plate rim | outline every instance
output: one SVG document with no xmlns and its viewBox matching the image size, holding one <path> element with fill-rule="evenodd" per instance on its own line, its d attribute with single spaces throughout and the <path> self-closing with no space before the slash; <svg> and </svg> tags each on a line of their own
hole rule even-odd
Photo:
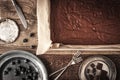
<svg viewBox="0 0 120 80">
<path fill-rule="evenodd" d="M 111 63 L 112 67 L 113 70 L 109 69 L 111 74 L 110 77 L 111 75 L 110 79 L 111 78 L 110 80 L 116 80 L 117 70 L 116 72 L 116 67 L 113 61 L 109 58 L 105 56 L 91 56 L 89 57 L 83 61 L 79 67 L 79 71 L 78 74 L 80 80 L 84 80 L 81 78 L 81 74 L 83 70 L 86 70 L 83 68 L 87 67 L 87 65 L 91 62 L 95 60 L 98 60 L 96 61 L 100 60 L 104 62 L 106 63 L 104 64 L 110 65 Z M 109 64 L 107 63 L 109 60 L 110 63 Z M 105 62 L 105 60 L 106 60 L 106 61 Z M 87 63 L 87 61 L 88 61 L 88 62 Z M 108 67 L 109 67 L 109 66 L 108 65 Z M 87 80 L 87 79 L 86 78 L 86 80 Z"/>
<path fill-rule="evenodd" d="M 39 67 L 38 71 L 39 70 L 41 70 L 43 80 L 48 80 L 47 68 L 46 70 L 45 66 L 41 60 L 41 58 L 40 60 L 37 56 L 30 52 L 22 50 L 12 50 L 5 52 L 1 55 L 0 56 L 0 68 L 4 62 L 12 58 L 18 57 L 22 57 L 28 59 L 34 63 L 34 61 L 38 64 L 34 64 L 35 66 L 39 66 L 37 68 Z M 30 56 L 32 60 L 29 59 Z M 12 56 L 14 57 L 11 57 Z"/>
</svg>

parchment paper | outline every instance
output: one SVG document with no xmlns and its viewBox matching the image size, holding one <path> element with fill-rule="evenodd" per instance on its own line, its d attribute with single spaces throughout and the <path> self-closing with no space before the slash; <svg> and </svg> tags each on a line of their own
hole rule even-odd
<svg viewBox="0 0 120 80">
<path fill-rule="evenodd" d="M 38 26 L 38 44 L 37 53 L 36 51 L 37 55 L 39 55 L 45 53 L 50 47 L 51 46 L 51 42 L 52 42 L 50 38 L 50 0 L 37 0 L 37 12 Z"/>
<path fill-rule="evenodd" d="M 70 50 L 74 50 L 89 51 L 120 51 L 120 44 L 102 45 L 74 45 L 68 44 L 70 45 L 66 45 L 59 43 L 55 43 L 51 44 L 51 42 L 52 42 L 50 38 L 51 38 L 50 35 L 50 0 L 37 0 L 37 17 L 38 21 L 37 19 L 38 23 L 38 42 L 37 55 L 39 55 L 44 53 L 49 50 L 49 51 L 53 50 L 51 51 L 63 51 L 68 50 L 66 51 Z"/>
</svg>

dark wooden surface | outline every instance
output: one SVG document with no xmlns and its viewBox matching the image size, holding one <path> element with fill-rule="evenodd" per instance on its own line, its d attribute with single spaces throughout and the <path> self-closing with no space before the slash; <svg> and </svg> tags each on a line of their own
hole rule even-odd
<svg viewBox="0 0 120 80">
<path fill-rule="evenodd" d="M 15 42 L 9 44 L 5 43 L 3 43 L 0 39 L 0 50 L 5 51 L 8 49 L 17 49 L 15 48 L 20 49 L 18 48 L 23 49 L 30 49 L 30 46 L 33 45 L 37 45 L 37 23 L 36 8 L 37 0 L 16 0 L 18 4 L 22 10 L 25 16 L 28 26 L 26 27 L 29 27 L 25 30 L 16 11 L 15 8 L 12 3 L 11 0 L 0 0 L 0 22 L 1 24 L 2 20 L 9 19 L 14 20 L 18 26 L 19 30 L 19 35 Z M 23 39 L 24 39 L 27 38 L 28 40 L 28 42 L 27 43 L 23 43 Z M 30 37 L 30 35 L 29 37 L 30 33 L 35 33 L 35 36 L 34 37 Z"/>
<path fill-rule="evenodd" d="M 43 54 L 45 55 L 38 56 L 43 62 L 45 65 L 47 69 L 48 73 L 49 74 L 67 65 L 67 63 L 71 60 L 72 56 L 73 55 L 69 55 L 65 54 L 67 55 L 55 54 Z M 78 63 L 78 64 L 71 66 L 70 66 L 60 78 L 59 80 L 80 80 L 78 75 L 79 73 L 78 74 L 79 68 L 81 63 Z M 120 73 L 120 55 L 103 55 L 101 56 L 105 56 L 109 58 L 115 63 L 117 71 L 117 75 L 116 80 L 120 80 L 120 75 L 119 77 Z M 91 56 L 96 56 L 94 55 L 82 55 L 82 56 L 84 60 L 90 57 Z M 49 78 L 49 80 L 53 80 L 58 74 L 55 75 Z"/>
<path fill-rule="evenodd" d="M 29 29 L 25 30 L 24 29 L 15 10 L 15 9 L 12 4 L 11 1 L 12 0 L 0 0 L 0 18 L 3 19 L 9 18 L 15 20 L 19 26 L 20 30 L 20 34 L 18 38 L 14 43 L 10 44 L 0 44 L 0 53 L 6 52 L 6 51 L 14 49 L 26 50 L 31 52 L 35 54 L 36 53 L 36 49 L 30 49 L 30 45 L 35 45 L 33 44 L 37 45 L 37 35 L 35 37 L 34 38 L 29 38 L 29 32 L 35 32 L 37 34 L 37 23 L 36 10 L 36 1 L 38 0 L 17 0 L 19 4 L 23 10 L 24 13 L 28 23 L 28 28 Z M 52 53 L 54 54 L 47 54 L 39 55 L 38 57 L 42 60 L 46 67 L 48 72 L 48 75 L 53 72 L 59 69 L 64 66 L 69 62 L 72 57 L 72 55 L 66 54 L 65 56 L 64 52 L 61 54 L 56 54 L 57 52 Z M 72 66 L 68 68 L 64 74 L 63 74 L 59 80 L 79 80 L 78 73 L 78 71 L 80 64 L 79 64 Z M 120 55 L 105 55 L 108 57 L 114 62 L 117 68 L 117 79 L 115 80 L 120 80 L 120 68 L 119 70 L 120 66 Z M 28 43 L 22 43 L 22 41 L 24 38 L 28 38 L 30 39 Z M 92 55 L 83 55 L 84 60 L 85 59 L 90 56 L 94 56 Z M 49 80 L 54 80 L 52 79 L 56 76 L 52 76 L 54 77 L 49 78 Z"/>
<path fill-rule="evenodd" d="M 45 66 L 45 67 L 47 70 L 48 75 L 49 75 L 53 72 L 67 65 L 71 59 L 72 58 L 72 54 L 63 54 L 65 53 L 61 54 L 55 54 L 58 53 L 60 52 L 53 52 L 54 54 L 48 54 L 38 55 L 37 57 L 42 61 Z M 78 64 L 73 65 L 69 67 L 68 68 L 59 79 L 60 80 L 81 80 L 79 79 L 79 75 L 78 71 L 79 73 L 79 68 L 81 64 L 82 63 L 78 63 Z M 120 55 L 116 55 L 118 54 L 114 55 L 96 55 L 99 56 L 105 56 L 112 60 L 114 63 L 116 67 L 117 72 L 116 79 L 116 80 L 120 80 L 120 75 L 119 77 L 120 73 Z M 97 56 L 95 55 L 90 54 L 92 55 L 90 55 L 86 54 L 82 54 L 83 61 L 92 56 Z M 54 79 L 58 74 L 55 75 L 51 77 L 48 77 L 48 80 L 54 80 Z M 35 53 L 35 51 L 32 51 L 26 50 L 33 53 L 34 55 Z"/>
</svg>

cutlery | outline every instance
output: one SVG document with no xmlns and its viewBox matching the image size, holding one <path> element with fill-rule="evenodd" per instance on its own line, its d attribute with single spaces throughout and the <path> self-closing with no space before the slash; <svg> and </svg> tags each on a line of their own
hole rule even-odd
<svg viewBox="0 0 120 80">
<path fill-rule="evenodd" d="M 16 0 L 11 0 L 13 5 L 15 8 L 20 19 L 25 29 L 27 28 L 27 22 L 21 8 L 20 7 L 17 3 Z"/>
<path fill-rule="evenodd" d="M 81 62 L 83 60 L 82 57 L 80 56 L 81 55 L 81 52 L 77 51 L 77 53 L 74 54 L 70 62 L 67 64 L 68 65 L 50 74 L 49 77 L 57 73 L 60 72 L 59 75 L 54 80 L 57 80 L 65 71 L 70 66 L 78 63 Z M 61 72 L 60 72 L 61 71 Z"/>
</svg>

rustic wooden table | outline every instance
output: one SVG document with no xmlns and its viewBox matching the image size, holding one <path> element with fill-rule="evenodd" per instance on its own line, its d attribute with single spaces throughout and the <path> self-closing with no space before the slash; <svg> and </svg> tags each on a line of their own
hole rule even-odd
<svg viewBox="0 0 120 80">
<path fill-rule="evenodd" d="M 3 43 L 1 41 L 0 48 L 0 53 L 2 53 L 10 50 L 17 49 L 22 50 L 26 50 L 35 54 L 36 52 L 36 48 L 32 49 L 31 50 L 31 45 L 36 45 L 37 47 L 37 23 L 36 10 L 36 6 L 37 0 L 17 0 L 23 11 L 27 20 L 28 24 L 28 29 L 26 30 L 24 30 L 23 26 L 20 21 L 20 20 L 11 2 L 11 0 L 0 0 L 0 19 L 4 19 L 9 18 L 13 20 L 15 20 L 19 27 L 20 31 L 19 35 L 17 39 L 14 43 L 9 44 Z M 58 69 L 59 69 L 66 65 L 70 60 L 72 56 L 72 54 L 68 54 L 75 51 L 66 52 L 62 51 L 54 51 L 52 52 L 47 52 L 47 53 L 42 55 L 38 55 L 38 56 L 44 63 L 47 69 L 48 73 L 49 74 L 57 70 Z M 77 64 L 68 68 L 66 72 L 61 76 L 59 80 L 79 80 L 78 73 L 79 68 L 80 64 L 81 63 Z M 120 80 L 120 68 L 119 70 L 120 66 L 120 55 L 116 54 L 117 55 L 112 55 L 113 54 L 109 55 L 104 55 L 110 58 L 115 64 L 117 68 L 117 79 L 115 80 Z M 85 59 L 90 56 L 94 56 L 92 55 L 87 55 L 83 54 L 82 56 L 84 60 Z M 30 36 L 29 38 L 29 36 L 31 32 L 35 33 L 35 36 L 31 38 Z M 23 43 L 23 39 L 26 38 L 29 40 L 27 43 Z M 52 76 L 54 77 L 49 78 L 49 80 L 54 80 L 52 79 L 56 76 Z M 97 56 L 99 54 L 98 52 Z"/>
</svg>

